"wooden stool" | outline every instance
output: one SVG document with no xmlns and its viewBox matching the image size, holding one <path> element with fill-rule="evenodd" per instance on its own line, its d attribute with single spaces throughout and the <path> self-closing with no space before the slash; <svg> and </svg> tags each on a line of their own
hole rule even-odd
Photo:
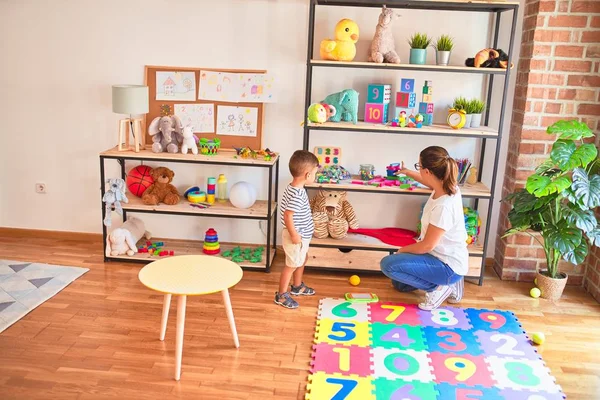
<svg viewBox="0 0 600 400">
<path fill-rule="evenodd" d="M 140 143 L 144 149 L 145 145 L 145 136 L 142 127 L 142 119 L 123 119 L 119 121 L 119 132 L 118 151 L 130 151 L 130 143 L 129 139 L 130 133 L 133 137 L 135 148 L 135 152 L 140 152 Z M 131 130 L 131 125 L 130 120 L 133 124 L 133 133 Z M 123 147 L 123 143 L 125 140 L 125 147 Z"/>
</svg>

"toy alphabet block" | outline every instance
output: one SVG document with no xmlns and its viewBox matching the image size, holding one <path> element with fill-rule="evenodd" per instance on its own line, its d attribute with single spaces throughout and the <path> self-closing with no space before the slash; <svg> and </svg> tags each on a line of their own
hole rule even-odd
<svg viewBox="0 0 600 400">
<path fill-rule="evenodd" d="M 400 91 L 406 93 L 410 93 L 414 91 L 415 84 L 415 80 L 413 79 L 401 79 L 401 87 Z"/>
<path fill-rule="evenodd" d="M 427 94 L 431 95 L 433 94 L 433 90 L 432 86 L 424 86 L 423 89 L 423 94 Z"/>
<path fill-rule="evenodd" d="M 423 94 L 422 97 L 422 102 L 424 102 L 428 103 L 432 102 L 432 95 L 428 94 Z"/>
<path fill-rule="evenodd" d="M 364 118 L 365 122 L 376 123 L 381 123 L 385 124 L 387 122 L 388 110 L 388 104 L 366 103 L 365 106 L 365 116 Z"/>
<path fill-rule="evenodd" d="M 368 87 L 367 103 L 373 103 L 386 104 L 390 102 L 391 98 L 391 85 L 385 84 L 369 84 Z"/>
<path fill-rule="evenodd" d="M 424 114 L 433 114 L 434 103 L 421 102 L 419 104 L 419 113 Z"/>
<path fill-rule="evenodd" d="M 427 126 L 431 126 L 433 123 L 433 114 L 424 114 L 423 125 Z"/>
<path fill-rule="evenodd" d="M 416 93 L 412 92 L 411 93 L 401 92 L 397 92 L 396 99 L 396 107 L 410 108 L 415 107 L 416 101 Z"/>
</svg>

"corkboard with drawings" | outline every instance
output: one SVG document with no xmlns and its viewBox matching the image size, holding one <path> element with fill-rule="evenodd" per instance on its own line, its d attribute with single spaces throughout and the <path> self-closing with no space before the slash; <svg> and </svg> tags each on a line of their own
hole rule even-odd
<svg viewBox="0 0 600 400">
<path fill-rule="evenodd" d="M 195 118 L 194 130 L 197 137 L 211 139 L 220 138 L 222 148 L 230 149 L 234 147 L 249 147 L 253 149 L 262 149 L 263 120 L 264 116 L 264 102 L 242 102 L 198 99 L 198 93 L 206 79 L 202 80 L 201 71 L 211 75 L 248 74 L 266 74 L 266 70 L 246 70 L 195 68 L 158 66 L 145 66 L 145 83 L 149 88 L 149 111 L 145 118 L 146 136 L 146 144 L 152 145 L 152 139 L 148 133 L 148 128 L 153 119 L 162 115 L 161 110 L 168 106 L 171 114 L 179 114 L 193 109 Z M 218 117 L 224 120 L 223 116 L 228 118 L 219 124 Z M 160 81 L 157 91 L 157 76 Z M 219 106 L 223 115 L 218 115 Z M 168 74 L 175 73 L 173 78 Z M 241 123 L 246 115 L 246 120 Z"/>
</svg>

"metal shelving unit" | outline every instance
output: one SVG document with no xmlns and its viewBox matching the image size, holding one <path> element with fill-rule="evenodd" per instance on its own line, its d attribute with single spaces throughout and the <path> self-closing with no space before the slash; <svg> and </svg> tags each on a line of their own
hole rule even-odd
<svg viewBox="0 0 600 400">
<path fill-rule="evenodd" d="M 248 209 L 239 209 L 228 203 L 217 203 L 206 209 L 191 208 L 186 204 L 187 200 L 182 198 L 182 202 L 176 205 L 161 204 L 154 206 L 149 206 L 142 203 L 140 199 L 132 195 L 128 196 L 130 203 L 122 203 L 124 222 L 128 213 L 146 213 L 170 215 L 257 220 L 267 221 L 266 250 L 261 263 L 241 263 L 242 268 L 253 269 L 263 269 L 269 273 L 276 252 L 277 238 L 277 221 L 279 166 L 279 154 L 274 157 L 269 161 L 239 158 L 234 151 L 221 150 L 216 156 L 197 155 L 174 153 L 154 153 L 149 149 L 144 149 L 137 153 L 130 151 L 118 151 L 116 147 L 100 153 L 101 200 L 105 192 L 105 160 L 116 160 L 120 165 L 121 178 L 126 179 L 125 160 L 144 161 L 158 161 L 162 163 L 178 163 L 224 165 L 242 167 L 267 168 L 269 176 L 267 200 L 257 200 L 255 204 Z M 202 242 L 175 240 L 177 254 L 202 254 Z M 115 260 L 148 263 L 158 258 L 145 253 L 138 253 L 133 256 L 104 256 L 104 261 Z M 107 227 L 102 224 L 103 244 L 106 247 Z M 102 221 L 105 217 L 106 211 L 103 205 L 102 210 Z M 222 244 L 223 249 L 234 245 Z"/>
<path fill-rule="evenodd" d="M 490 110 L 492 102 L 492 92 L 496 76 L 503 78 L 499 120 L 497 129 L 489 127 L 490 114 L 486 112 L 482 128 L 455 130 L 439 125 L 417 129 L 398 128 L 361 122 L 356 125 L 345 123 L 305 124 L 304 129 L 303 149 L 309 150 L 311 131 L 344 131 L 349 133 L 360 132 L 422 136 L 457 137 L 480 139 L 479 182 L 482 177 L 487 141 L 491 140 L 495 141 L 495 153 L 491 180 L 489 186 L 480 183 L 477 191 L 467 187 L 463 188 L 463 197 L 474 199 L 474 207 L 479 210 L 479 199 L 488 200 L 488 210 L 482 247 L 478 247 L 476 254 L 470 250 L 471 255 L 482 258 L 478 276 L 468 274 L 467 278 L 477 278 L 480 286 L 483 282 L 483 275 L 490 234 L 489 229 L 496 185 L 497 170 L 511 70 L 479 68 L 461 66 L 413 65 L 407 64 L 380 64 L 365 62 L 339 62 L 314 59 L 314 36 L 316 6 L 359 7 L 372 7 L 381 8 L 384 4 L 389 8 L 489 13 L 495 16 L 494 31 L 490 47 L 497 48 L 500 31 L 501 17 L 504 12 L 512 12 L 508 53 L 508 64 L 511 65 L 519 2 L 492 1 L 400 0 L 310 0 L 307 59 L 307 74 L 305 98 L 305 121 L 308 108 L 312 102 L 313 73 L 319 68 L 342 68 L 408 71 L 424 71 L 451 74 L 483 74 L 488 76 L 487 87 L 487 106 Z M 350 187 L 350 185 L 314 184 L 309 189 L 341 190 L 377 194 L 429 195 L 431 191 L 421 190 L 410 191 L 391 188 L 380 188 Z M 364 248 L 350 240 L 340 240 L 338 246 L 329 243 L 310 243 L 313 247 L 338 248 L 343 252 Z M 394 251 L 386 246 L 375 246 L 368 249 L 389 252 Z"/>
</svg>

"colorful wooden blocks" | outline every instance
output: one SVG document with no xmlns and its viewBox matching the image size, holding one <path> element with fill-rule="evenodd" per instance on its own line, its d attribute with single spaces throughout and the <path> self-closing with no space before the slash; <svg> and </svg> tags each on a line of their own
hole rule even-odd
<svg viewBox="0 0 600 400">
<path fill-rule="evenodd" d="M 399 107 L 395 107 L 395 112 L 394 117 L 399 119 L 401 111 L 402 112 L 404 112 L 406 116 L 409 116 L 414 111 L 410 108 Z"/>
<path fill-rule="evenodd" d="M 413 79 L 401 79 L 401 86 L 400 91 L 406 93 L 410 93 L 414 92 L 415 80 Z"/>
<path fill-rule="evenodd" d="M 397 92 L 396 99 L 396 107 L 411 108 L 415 107 L 416 101 L 416 93 L 413 92 L 409 93 L 405 92 Z"/>
<path fill-rule="evenodd" d="M 365 112 L 364 121 L 372 123 L 386 123 L 388 118 L 388 108 L 389 104 L 365 103 Z"/>
<path fill-rule="evenodd" d="M 386 104 L 390 102 L 391 98 L 391 85 L 387 84 L 369 84 L 368 86 L 367 103 L 375 103 Z"/>
<path fill-rule="evenodd" d="M 424 119 L 423 120 L 423 125 L 427 126 L 431 126 L 433 123 L 433 114 L 423 114 Z"/>
<path fill-rule="evenodd" d="M 434 104 L 433 103 L 421 102 L 419 104 L 419 113 L 424 114 L 433 114 L 434 106 Z"/>
<path fill-rule="evenodd" d="M 433 90 L 432 86 L 424 86 L 423 89 L 423 94 L 433 95 L 431 94 L 433 94 Z"/>
<path fill-rule="evenodd" d="M 428 103 L 432 102 L 432 95 L 428 94 L 423 94 L 422 97 L 422 102 L 424 102 Z"/>
</svg>

